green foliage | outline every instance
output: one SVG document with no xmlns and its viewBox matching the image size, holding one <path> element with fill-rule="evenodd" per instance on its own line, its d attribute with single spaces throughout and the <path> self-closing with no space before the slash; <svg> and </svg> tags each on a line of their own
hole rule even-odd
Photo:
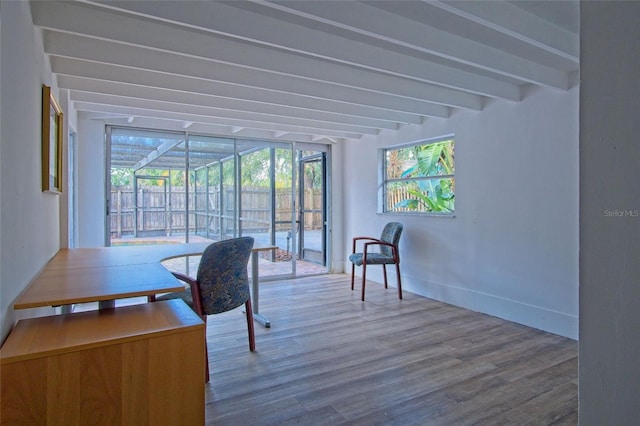
<svg viewBox="0 0 640 426">
<path fill-rule="evenodd" d="M 291 188 L 292 170 L 292 158 L 290 149 L 286 149 L 278 148 L 276 152 L 275 175 L 276 181 L 275 185 L 277 189 L 287 188 Z"/>
<path fill-rule="evenodd" d="M 322 163 L 319 161 L 310 162 L 304 163 L 303 172 L 305 176 L 303 182 L 305 188 L 322 188 Z"/>
<path fill-rule="evenodd" d="M 242 157 L 242 169 L 241 184 L 244 186 L 257 186 L 268 187 L 270 184 L 271 148 L 265 148 Z M 276 188 L 287 188 L 291 187 L 292 166 L 291 155 L 291 150 L 287 149 L 275 148 L 275 162 L 274 166 L 275 172 L 275 184 Z"/>
<path fill-rule="evenodd" d="M 270 149 L 262 149 L 257 151 L 241 156 L 241 182 L 242 186 L 268 186 L 270 179 L 269 173 L 270 167 Z"/>
<path fill-rule="evenodd" d="M 118 168 L 111 168 L 111 186 L 127 186 L 132 184 L 131 179 L 132 173 L 132 169 Z"/>
<path fill-rule="evenodd" d="M 271 155 L 270 148 L 264 148 L 249 154 L 242 156 L 242 167 L 241 186 L 269 186 L 271 177 L 270 173 Z M 292 170 L 293 170 L 291 149 L 275 148 L 275 186 L 279 189 L 291 187 Z M 222 162 L 222 176 L 220 176 L 220 163 L 214 164 L 209 167 L 209 185 L 218 185 L 221 179 L 227 185 L 233 185 L 235 174 L 235 165 L 232 157 Z M 171 170 L 147 168 L 136 171 L 137 175 L 169 177 L 171 186 L 185 186 L 185 172 L 181 170 Z M 116 186 L 129 186 L 133 184 L 133 170 L 129 168 L 111 168 L 111 185 Z M 315 187 L 319 187 L 321 180 L 320 162 L 305 168 L 305 184 Z M 190 184 L 205 185 L 206 169 L 200 169 L 196 171 L 189 171 L 189 178 Z M 145 185 L 154 186 L 164 185 L 164 180 L 160 179 L 156 180 L 152 179 L 145 181 Z"/>
<path fill-rule="evenodd" d="M 426 145 L 418 145 L 414 147 L 415 156 L 417 160 L 415 164 L 402 172 L 401 178 L 425 176 L 429 176 L 450 175 L 454 173 L 454 154 L 453 141 L 445 141 Z"/>
<path fill-rule="evenodd" d="M 395 204 L 394 208 L 405 208 L 411 210 L 432 212 L 445 213 L 449 213 L 454 211 L 454 200 L 455 196 L 451 191 L 452 184 L 451 179 L 442 179 L 438 180 L 430 180 L 418 183 L 419 189 L 409 189 L 407 192 L 414 198 L 407 198 Z"/>
<path fill-rule="evenodd" d="M 455 196 L 454 181 L 453 177 L 437 178 L 437 176 L 452 176 L 455 170 L 454 161 L 454 148 L 453 139 L 440 142 L 412 147 L 413 151 L 409 157 L 415 158 L 415 163 L 404 170 L 401 174 L 401 178 L 410 180 L 413 186 L 406 191 L 410 197 L 406 198 L 395 204 L 393 208 L 402 208 L 417 211 L 444 213 L 450 213 L 454 212 Z"/>
</svg>

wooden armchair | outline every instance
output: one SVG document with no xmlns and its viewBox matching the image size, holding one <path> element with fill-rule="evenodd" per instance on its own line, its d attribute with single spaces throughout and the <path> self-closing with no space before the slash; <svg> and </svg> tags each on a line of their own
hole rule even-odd
<svg viewBox="0 0 640 426">
<path fill-rule="evenodd" d="M 255 351 L 255 337 L 247 267 L 254 241 L 253 237 L 240 237 L 212 243 L 204 251 L 199 264 L 196 279 L 180 273 L 172 273 L 175 277 L 189 284 L 184 292 L 171 293 L 156 297 L 156 300 L 163 300 L 180 298 L 188 305 L 206 322 L 207 316 L 224 312 L 234 309 L 244 304 L 246 313 L 250 351 Z M 206 349 L 206 381 L 209 381 L 208 352 Z"/>
<path fill-rule="evenodd" d="M 348 258 L 352 262 L 351 281 L 351 289 L 354 290 L 354 284 L 355 266 L 363 266 L 362 279 L 362 294 L 361 298 L 364 302 L 365 296 L 366 269 L 367 265 L 383 265 L 383 271 L 385 288 L 388 288 L 386 265 L 390 264 L 394 264 L 396 268 L 398 293 L 400 299 L 402 299 L 402 292 L 400 271 L 399 267 L 400 261 L 398 245 L 403 228 L 403 224 L 396 222 L 386 223 L 380 238 L 366 237 L 362 236 L 353 238 L 353 244 L 352 253 Z M 357 241 L 364 241 L 363 252 L 356 252 Z M 373 251 L 373 247 L 378 247 L 379 251 Z"/>
</svg>

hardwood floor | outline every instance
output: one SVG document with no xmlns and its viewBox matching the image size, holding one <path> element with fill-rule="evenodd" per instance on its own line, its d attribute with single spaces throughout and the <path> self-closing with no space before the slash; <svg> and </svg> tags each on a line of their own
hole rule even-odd
<svg viewBox="0 0 640 426">
<path fill-rule="evenodd" d="M 269 330 L 256 323 L 257 352 L 249 353 L 246 326 L 241 309 L 210 317 L 207 330 L 211 376 L 206 392 L 206 420 L 211 425 L 471 425 L 524 425 L 577 424 L 577 342 L 572 340 L 485 315 L 476 313 L 405 292 L 403 300 L 398 300 L 395 287 L 385 290 L 381 284 L 367 283 L 367 301 L 360 302 L 358 288 L 352 293 L 348 275 L 324 275 L 287 281 L 261 283 L 260 310 L 273 324 Z"/>
</svg>

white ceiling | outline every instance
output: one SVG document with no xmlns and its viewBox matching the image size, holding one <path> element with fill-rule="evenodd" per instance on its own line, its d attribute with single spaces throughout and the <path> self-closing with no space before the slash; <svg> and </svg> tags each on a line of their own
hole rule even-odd
<svg viewBox="0 0 640 426">
<path fill-rule="evenodd" d="M 33 24 L 43 29 L 44 47 L 60 88 L 67 89 L 76 109 L 89 118 L 106 119 L 109 123 L 246 137 L 304 141 L 341 141 L 375 135 L 382 130 L 422 124 L 431 117 L 448 117 L 457 109 L 480 110 L 490 101 L 519 102 L 530 85 L 566 90 L 578 82 L 579 56 L 579 1 L 239 1 L 79 1 L 73 2 L 31 1 Z"/>
</svg>

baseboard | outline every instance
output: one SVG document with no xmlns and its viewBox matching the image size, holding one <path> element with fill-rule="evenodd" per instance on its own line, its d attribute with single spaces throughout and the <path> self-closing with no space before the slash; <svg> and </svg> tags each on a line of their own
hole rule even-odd
<svg viewBox="0 0 640 426">
<path fill-rule="evenodd" d="M 494 295 L 434 282 L 412 279 L 403 275 L 403 290 L 446 303 L 474 311 L 483 313 L 576 340 L 578 339 L 578 317 L 549 309 L 524 303 Z M 367 279 L 382 283 L 383 281 L 382 273 L 378 274 L 373 271 L 367 273 Z M 395 286 L 395 280 L 389 280 L 389 286 Z M 411 285 L 416 282 L 420 282 L 421 286 Z"/>
</svg>

